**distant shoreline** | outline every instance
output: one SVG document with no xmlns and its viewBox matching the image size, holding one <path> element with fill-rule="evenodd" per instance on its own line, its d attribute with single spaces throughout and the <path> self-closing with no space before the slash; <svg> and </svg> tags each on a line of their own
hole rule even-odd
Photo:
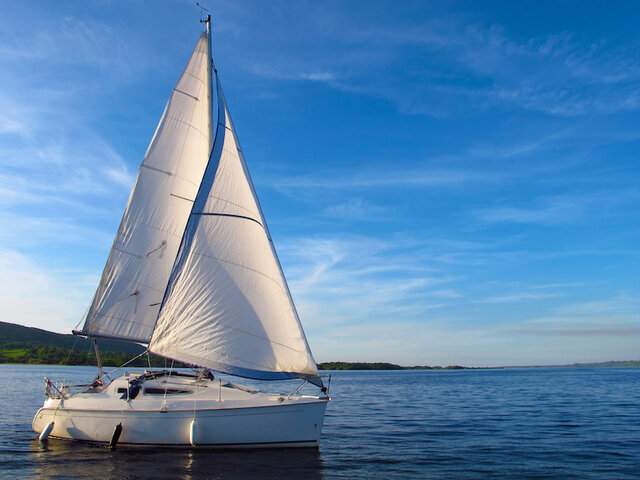
<svg viewBox="0 0 640 480">
<path fill-rule="evenodd" d="M 376 362 L 369 363 L 365 362 L 322 362 L 317 365 L 319 371 L 421 371 L 434 370 L 438 371 L 449 370 L 493 370 L 527 368 L 533 369 L 556 368 L 578 368 L 601 367 L 640 367 L 640 361 L 608 361 L 606 362 L 580 363 L 557 365 L 534 365 L 479 367 L 469 367 L 456 365 L 450 366 L 402 366 L 394 364 L 387 364 Z M 95 362 L 88 359 L 79 363 L 75 363 L 60 361 L 38 361 L 39 359 L 23 359 L 24 361 L 7 361 L 2 355 L 3 349 L 0 345 L 0 364 L 15 365 L 25 365 L 42 366 L 46 365 L 65 366 L 97 366 Z M 148 367 L 148 362 L 144 359 L 139 362 L 129 363 L 130 368 Z M 153 361 L 152 368 L 168 368 L 166 364 L 162 365 L 157 361 Z M 111 368 L 118 368 L 121 364 L 104 363 L 103 366 Z M 173 368 L 188 368 L 190 366 L 176 363 Z"/>
<path fill-rule="evenodd" d="M 36 328 L 0 321 L 0 364 L 64 365 L 75 366 L 97 366 L 91 340 L 73 335 L 60 334 Z M 445 366 L 403 366 L 386 362 L 349 362 L 339 361 L 318 363 L 318 369 L 322 371 L 331 370 L 371 371 L 376 370 L 461 370 L 484 369 L 527 368 L 613 367 L 640 367 L 640 360 L 628 360 L 558 365 L 509 366 L 486 367 L 453 365 Z M 139 344 L 108 340 L 98 340 L 104 365 L 119 366 L 145 352 L 145 347 Z M 153 367 L 163 368 L 168 366 L 166 359 L 152 355 L 150 361 Z M 145 355 L 134 360 L 129 366 L 134 367 L 149 367 L 149 361 Z M 186 366 L 175 362 L 174 367 Z"/>
<path fill-rule="evenodd" d="M 456 370 L 499 369 L 526 368 L 565 368 L 588 367 L 640 367 L 640 360 L 630 360 L 628 361 L 614 361 L 583 363 L 566 364 L 556 365 L 533 365 L 511 366 L 479 367 L 470 367 L 457 365 L 445 366 L 404 366 L 388 363 L 348 362 L 324 362 L 318 364 L 318 370 L 359 370 L 363 371 L 370 370 Z"/>
</svg>

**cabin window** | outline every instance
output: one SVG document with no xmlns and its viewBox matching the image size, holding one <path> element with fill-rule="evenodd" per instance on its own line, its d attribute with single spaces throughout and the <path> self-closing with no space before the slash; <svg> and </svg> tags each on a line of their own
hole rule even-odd
<svg viewBox="0 0 640 480">
<path fill-rule="evenodd" d="M 162 388 L 144 388 L 144 395 L 163 395 L 166 393 L 167 395 L 180 394 L 185 394 L 192 393 L 192 391 L 188 389 L 184 389 L 170 388 L 166 389 Z"/>
</svg>

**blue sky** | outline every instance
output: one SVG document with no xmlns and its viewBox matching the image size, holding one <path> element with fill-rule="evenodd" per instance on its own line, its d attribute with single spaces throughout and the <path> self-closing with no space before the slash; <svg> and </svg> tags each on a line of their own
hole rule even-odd
<svg viewBox="0 0 640 480">
<path fill-rule="evenodd" d="M 214 57 L 247 161 L 316 360 L 383 361 L 405 364 L 528 365 L 640 358 L 640 33 L 640 4 L 633 2 L 553 2 L 209 1 L 214 17 Z M 79 322 L 93 295 L 138 167 L 170 93 L 200 33 L 199 10 L 191 2 L 59 1 L 4 3 L 0 23 L 0 319 L 66 333 Z"/>
</svg>

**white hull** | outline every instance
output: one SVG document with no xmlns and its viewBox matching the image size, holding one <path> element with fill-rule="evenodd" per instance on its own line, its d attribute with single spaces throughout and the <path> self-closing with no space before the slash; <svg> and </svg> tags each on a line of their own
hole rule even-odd
<svg viewBox="0 0 640 480">
<path fill-rule="evenodd" d="M 136 398 L 129 400 L 121 399 L 122 391 L 128 387 L 128 381 L 136 375 L 117 379 L 102 391 L 82 393 L 67 396 L 63 399 L 50 398 L 36 414 L 33 423 L 33 430 L 40 434 L 51 421 L 55 423 L 49 437 L 104 443 L 109 443 L 118 424 L 123 425 L 117 446 L 171 446 L 219 448 L 312 447 L 318 447 L 328 398 L 305 396 L 286 397 L 257 392 L 246 392 L 240 387 L 213 380 L 201 380 L 171 379 L 167 382 L 145 382 Z M 189 390 L 185 393 L 163 395 L 156 392 L 164 388 Z M 195 418 L 195 430 L 192 434 L 192 423 Z M 146 394 L 147 390 L 157 393 Z"/>
</svg>

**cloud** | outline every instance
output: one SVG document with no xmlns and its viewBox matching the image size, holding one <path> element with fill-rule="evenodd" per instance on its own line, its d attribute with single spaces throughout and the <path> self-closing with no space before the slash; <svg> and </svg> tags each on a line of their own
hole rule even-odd
<svg viewBox="0 0 640 480">
<path fill-rule="evenodd" d="M 0 242 L 5 248 L 22 249 L 38 247 L 43 248 L 49 248 L 53 245 L 59 247 L 64 246 L 70 253 L 79 246 L 84 248 L 88 247 L 100 249 L 106 253 L 112 243 L 115 231 L 110 232 L 106 229 L 102 229 L 96 226 L 79 223 L 77 219 L 36 216 L 32 217 L 26 215 L 0 211 Z M 97 213 L 94 208 L 93 215 Z"/>
<path fill-rule="evenodd" d="M 513 329 L 512 332 L 517 334 L 564 337 L 589 336 L 601 337 L 606 336 L 617 336 L 621 337 L 636 336 L 640 336 L 640 327 L 636 326 L 612 326 L 614 327 L 592 328 L 566 328 L 540 329 Z"/>
<path fill-rule="evenodd" d="M 545 205 L 538 208 L 531 209 L 507 207 L 488 209 L 480 212 L 479 218 L 482 222 L 491 223 L 507 222 L 524 223 L 534 223 L 546 225 L 559 225 L 574 221 L 585 216 L 585 208 L 578 203 L 572 202 L 552 201 L 548 202 L 544 201 Z"/>
<path fill-rule="evenodd" d="M 592 301 L 576 301 L 570 298 L 562 304 L 553 308 L 550 315 L 546 316 L 535 317 L 517 322 L 515 326 L 505 328 L 509 333 L 546 336 L 640 336 L 640 302 L 637 297 L 627 292 L 619 292 L 611 297 Z"/>
<path fill-rule="evenodd" d="M 428 18 L 420 16 L 399 26 L 391 22 L 380 24 L 337 12 L 331 15 L 323 12 L 315 16 L 303 15 L 304 35 L 300 35 L 301 45 L 287 49 L 288 56 L 281 54 L 281 43 L 291 39 L 277 37 L 273 42 L 274 53 L 269 64 L 257 59 L 248 68 L 251 73 L 271 79 L 290 80 L 322 80 L 332 88 L 387 99 L 404 113 L 442 117 L 473 114 L 482 111 L 507 108 L 543 112 L 551 115 L 569 117 L 600 113 L 636 111 L 640 106 L 638 43 L 610 45 L 605 38 L 590 39 L 570 31 L 515 39 L 502 25 L 495 23 L 471 22 L 464 15 L 446 15 Z M 411 6 L 404 8 L 405 14 L 411 14 Z M 316 47 L 321 41 L 325 49 Z M 267 28 L 262 34 L 267 38 Z"/>
<path fill-rule="evenodd" d="M 26 325 L 64 333 L 68 333 L 81 319 L 83 311 L 88 305 L 95 286 L 88 286 L 86 272 L 70 271 L 49 271 L 43 268 L 24 255 L 12 250 L 0 250 L 0 310 L 4 321 Z"/>
<path fill-rule="evenodd" d="M 121 190 L 123 194 L 132 186 L 134 178 L 125 161 L 102 137 L 83 124 L 73 111 L 64 111 L 53 117 L 47 111 L 52 108 L 51 98 L 40 105 L 29 100 L 11 99 L 0 95 L 0 105 L 8 109 L 3 113 L 17 119 L 13 128 L 5 129 L 0 150 L 0 206 L 8 207 L 24 204 L 45 204 L 57 203 L 78 207 L 87 201 L 87 197 L 113 197 L 113 187 Z"/>
<path fill-rule="evenodd" d="M 535 285 L 531 285 L 530 288 L 535 289 L 545 289 L 568 288 L 574 288 L 586 286 L 586 282 L 580 282 L 565 282 L 545 284 Z"/>
<path fill-rule="evenodd" d="M 517 303 L 525 301 L 537 301 L 545 299 L 561 297 L 563 295 L 560 293 L 541 293 L 523 292 L 512 294 L 486 298 L 478 301 L 481 303 L 493 303 L 497 304 L 504 303 Z"/>
<path fill-rule="evenodd" d="M 324 210 L 325 215 L 336 218 L 346 220 L 354 220 L 377 221 L 383 220 L 392 209 L 386 206 L 374 205 L 360 198 L 352 198 L 346 202 L 330 206 Z"/>
<path fill-rule="evenodd" d="M 619 189 L 615 191 L 600 190 L 589 193 L 571 193 L 538 197 L 529 202 L 534 205 L 528 208 L 522 207 L 498 207 L 476 210 L 475 214 L 480 221 L 486 223 L 503 223 L 507 222 L 537 224 L 549 226 L 566 224 L 584 221 L 588 218 L 591 222 L 600 217 L 611 216 L 612 207 L 619 207 L 613 210 L 618 214 L 622 211 L 620 207 L 627 205 L 633 205 L 640 197 L 635 190 Z"/>
<path fill-rule="evenodd" d="M 250 72 L 261 77 L 278 80 L 297 81 L 314 81 L 318 82 L 331 83 L 338 79 L 339 77 L 336 73 L 327 71 L 320 71 L 308 70 L 304 71 L 278 70 L 271 64 L 253 64 L 250 68 Z"/>
<path fill-rule="evenodd" d="M 275 189 L 296 188 L 351 189 L 413 187 L 417 188 L 426 187 L 439 187 L 444 188 L 476 183 L 500 183 L 507 176 L 503 173 L 483 172 L 467 169 L 438 169 L 434 168 L 412 169 L 394 169 L 388 168 L 381 173 L 379 168 L 373 166 L 369 169 L 357 171 L 345 170 L 341 171 L 333 170 L 301 176 L 273 178 L 267 183 Z"/>
<path fill-rule="evenodd" d="M 131 47 L 129 31 L 110 23 L 93 18 L 89 21 L 72 15 L 66 15 L 56 21 L 39 23 L 37 28 L 33 28 L 29 36 L 12 34 L 8 34 L 0 44 L 0 59 L 5 64 L 11 63 L 15 65 L 38 64 L 45 67 L 46 71 L 53 72 L 57 71 L 48 67 L 53 65 L 58 70 L 63 66 L 79 66 L 97 69 L 108 76 L 129 77 L 135 72 L 148 66 L 151 60 L 137 55 Z M 7 26 L 8 33 L 12 27 Z"/>
<path fill-rule="evenodd" d="M 81 198 L 86 202 L 87 196 L 111 196 L 113 186 L 124 191 L 131 188 L 134 178 L 123 159 L 97 136 L 89 132 L 78 129 L 78 137 L 72 142 L 62 139 L 46 139 L 36 145 L 26 147 L 17 142 L 0 151 L 0 165 L 5 166 L 4 173 L 0 175 L 0 203 L 48 203 L 54 201 L 62 203 L 68 203 Z"/>
<path fill-rule="evenodd" d="M 279 245 L 279 251 L 295 297 L 304 305 L 322 305 L 325 315 L 329 312 L 339 318 L 349 317 L 356 322 L 366 316 L 372 321 L 390 314 L 402 314 L 423 312 L 438 305 L 427 298 L 431 292 L 436 292 L 431 296 L 446 298 L 442 293 L 442 287 L 454 279 L 449 275 L 441 274 L 416 259 L 416 246 L 411 247 L 405 242 L 391 240 L 387 241 L 363 236 L 349 235 L 317 238 L 300 238 Z"/>
<path fill-rule="evenodd" d="M 630 295 L 629 293 L 621 293 L 610 299 L 575 302 L 564 305 L 557 310 L 557 315 L 568 316 L 579 319 L 582 323 L 585 318 L 597 318 L 601 317 L 616 318 L 626 318 L 638 320 L 640 316 L 640 301 L 637 296 Z"/>
</svg>

